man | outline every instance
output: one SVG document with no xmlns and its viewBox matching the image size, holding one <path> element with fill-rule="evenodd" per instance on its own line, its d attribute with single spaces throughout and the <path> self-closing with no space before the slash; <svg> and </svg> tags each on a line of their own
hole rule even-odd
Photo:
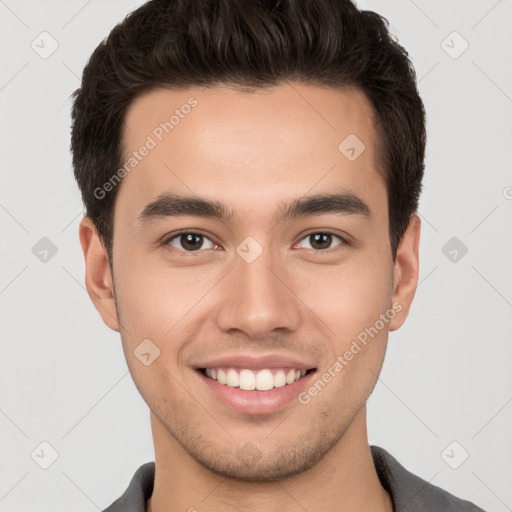
<svg viewBox="0 0 512 512">
<path fill-rule="evenodd" d="M 72 149 L 76 176 L 87 211 L 78 231 L 85 259 L 87 291 L 106 324 L 119 333 L 133 380 L 150 409 L 156 461 L 139 467 L 125 493 L 106 511 L 280 511 L 471 511 L 482 510 L 412 475 L 382 448 L 367 444 L 366 403 L 375 385 L 385 356 L 388 333 L 404 324 L 418 283 L 420 220 L 416 213 L 424 168 L 425 114 L 407 53 L 389 35 L 385 20 L 373 12 L 359 10 L 348 0 L 257 1 L 211 0 L 152 0 L 129 15 L 95 51 L 87 65 L 73 105 Z"/>
</svg>

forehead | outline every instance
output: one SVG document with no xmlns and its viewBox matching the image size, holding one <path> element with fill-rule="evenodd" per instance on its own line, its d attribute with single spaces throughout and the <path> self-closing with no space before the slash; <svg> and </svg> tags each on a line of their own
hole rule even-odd
<svg viewBox="0 0 512 512">
<path fill-rule="evenodd" d="M 314 193 L 343 189 L 366 197 L 367 202 L 375 202 L 375 195 L 385 195 L 385 187 L 375 146 L 376 136 L 373 111 L 365 95 L 357 90 L 322 87 L 293 83 L 252 92 L 241 92 L 225 86 L 179 89 L 158 89 L 142 95 L 131 104 L 125 115 L 123 139 L 123 165 L 126 171 L 117 200 L 121 208 L 128 207 L 136 215 L 150 201 L 165 192 L 200 196 L 218 200 L 229 199 L 233 209 L 260 211 L 271 206 L 270 202 Z"/>
</svg>

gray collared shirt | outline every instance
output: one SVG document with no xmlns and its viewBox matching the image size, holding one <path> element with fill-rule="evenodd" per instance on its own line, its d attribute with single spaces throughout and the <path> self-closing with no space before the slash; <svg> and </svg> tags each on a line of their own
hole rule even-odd
<svg viewBox="0 0 512 512">
<path fill-rule="evenodd" d="M 382 485 L 390 495 L 393 503 L 394 512 L 486 512 L 470 502 L 461 499 L 407 471 L 396 459 L 383 449 L 377 446 L 371 446 L 370 448 L 377 473 Z M 153 491 L 155 467 L 155 462 L 148 462 L 138 468 L 124 494 L 102 512 L 146 512 L 146 503 Z"/>
</svg>

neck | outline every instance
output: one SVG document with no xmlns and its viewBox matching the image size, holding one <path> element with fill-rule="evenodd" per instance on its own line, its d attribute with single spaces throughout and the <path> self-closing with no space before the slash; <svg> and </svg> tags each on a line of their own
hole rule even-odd
<svg viewBox="0 0 512 512">
<path fill-rule="evenodd" d="M 215 474 L 192 458 L 176 441 L 155 415 L 151 413 L 151 419 L 155 449 L 155 477 L 153 493 L 147 504 L 147 512 L 173 512 L 183 511 L 234 512 L 240 510 L 241 503 L 245 512 L 255 512 L 263 509 L 269 512 L 291 512 L 301 508 L 310 512 L 332 510 L 351 512 L 370 510 L 377 512 L 393 512 L 391 499 L 382 486 L 376 472 L 367 439 L 366 422 L 366 409 L 363 407 L 338 442 L 316 465 L 301 474 L 273 482 L 245 482 Z"/>
</svg>

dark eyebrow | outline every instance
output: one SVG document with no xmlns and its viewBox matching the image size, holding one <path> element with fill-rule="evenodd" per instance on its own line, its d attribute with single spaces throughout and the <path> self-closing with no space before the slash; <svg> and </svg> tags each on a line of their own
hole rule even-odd
<svg viewBox="0 0 512 512">
<path fill-rule="evenodd" d="M 305 196 L 293 201 L 289 204 L 283 204 L 276 215 L 275 222 L 282 222 L 287 220 L 309 215 L 338 214 L 352 214 L 361 215 L 371 219 L 371 213 L 369 207 L 356 195 L 350 192 L 326 194 L 320 194 L 309 196 Z"/>
<path fill-rule="evenodd" d="M 186 216 L 196 216 L 208 218 L 216 218 L 227 222 L 234 218 L 234 212 L 222 203 L 195 196 L 187 196 L 168 194 L 162 194 L 146 206 L 137 218 L 137 223 L 142 226 L 167 217 Z M 310 215 L 317 215 L 337 213 L 345 215 L 350 214 L 362 215 L 371 218 L 370 208 L 356 195 L 349 192 L 336 194 L 320 194 L 302 197 L 291 202 L 280 206 L 274 219 L 278 223 L 288 220 Z"/>
</svg>

